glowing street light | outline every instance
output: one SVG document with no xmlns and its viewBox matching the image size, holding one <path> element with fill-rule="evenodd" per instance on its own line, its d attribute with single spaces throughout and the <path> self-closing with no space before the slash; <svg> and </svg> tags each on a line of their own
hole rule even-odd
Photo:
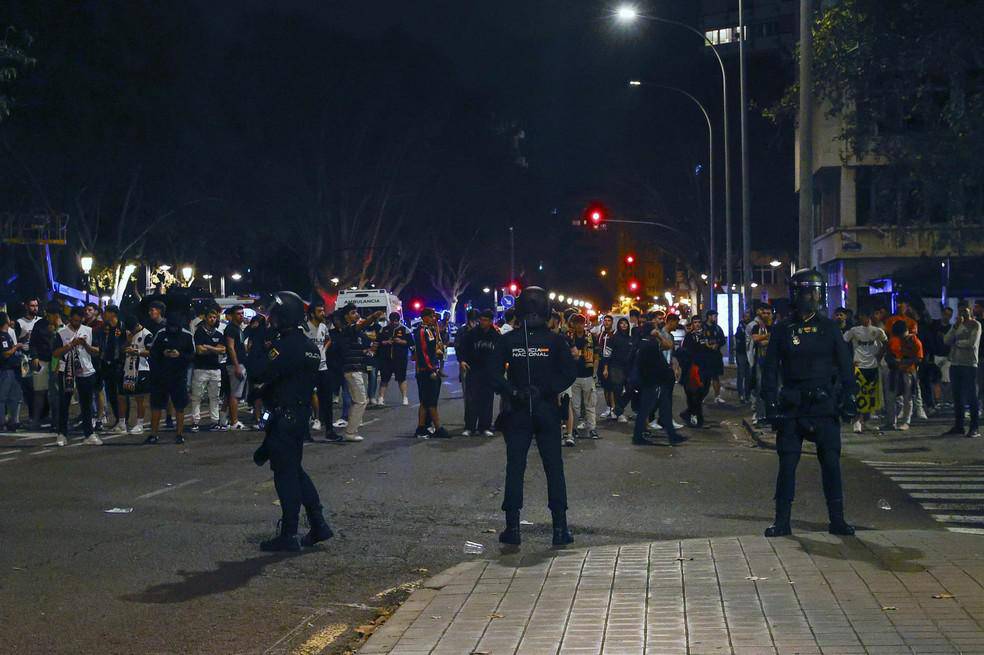
<svg viewBox="0 0 984 655">
<path fill-rule="evenodd" d="M 630 23 L 639 18 L 639 11 L 634 5 L 628 4 L 624 4 L 616 9 L 615 15 L 618 20 L 624 23 Z"/>
<path fill-rule="evenodd" d="M 558 301 L 562 303 L 565 301 L 565 296 L 563 295 L 558 295 L 557 298 Z"/>
<path fill-rule="evenodd" d="M 772 268 L 776 268 L 781 267 L 782 263 L 781 261 L 777 259 L 773 259 L 769 264 Z"/>
<path fill-rule="evenodd" d="M 91 272 L 94 264 L 94 257 L 90 254 L 85 254 L 80 257 L 80 265 L 83 272 L 87 275 Z"/>
<path fill-rule="evenodd" d="M 158 270 L 162 272 L 166 272 L 170 270 L 171 266 L 167 264 L 162 264 L 158 266 Z"/>
<path fill-rule="evenodd" d="M 759 284 L 758 283 L 753 281 L 753 282 L 750 283 L 750 287 L 754 289 L 754 288 L 758 288 Z"/>
<path fill-rule="evenodd" d="M 706 282 L 708 279 L 708 275 L 706 274 L 701 274 L 700 276 L 701 280 Z"/>
<path fill-rule="evenodd" d="M 206 280 L 210 280 L 213 279 L 214 276 L 211 274 L 204 274 L 203 273 L 202 278 Z"/>
<path fill-rule="evenodd" d="M 190 284 L 190 283 L 194 276 L 194 270 L 192 266 L 186 265 L 181 268 L 181 272 L 182 278 L 186 284 Z"/>
<path fill-rule="evenodd" d="M 337 286 L 340 282 L 340 278 L 336 277 L 334 277 L 330 279 L 330 281 L 332 284 Z"/>
<path fill-rule="evenodd" d="M 642 86 L 642 81 L 638 80 L 630 80 L 628 85 L 636 87 Z"/>
<path fill-rule="evenodd" d="M 557 294 L 555 292 L 551 292 L 547 295 L 550 300 L 554 300 L 557 298 Z"/>
<path fill-rule="evenodd" d="M 235 272 L 230 276 L 232 280 L 236 281 L 240 281 L 242 279 L 242 275 L 237 272 Z"/>
<path fill-rule="evenodd" d="M 601 269 L 599 273 L 600 276 L 602 277 L 606 277 L 608 273 L 607 269 Z"/>
</svg>

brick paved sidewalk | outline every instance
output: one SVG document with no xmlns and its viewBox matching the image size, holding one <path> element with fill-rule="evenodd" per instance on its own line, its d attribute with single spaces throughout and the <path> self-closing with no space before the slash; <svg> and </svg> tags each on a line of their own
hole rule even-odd
<svg viewBox="0 0 984 655">
<path fill-rule="evenodd" d="M 821 532 L 774 540 L 757 537 L 702 539 L 501 556 L 497 559 L 465 562 L 426 582 L 358 652 L 365 654 L 488 654 L 603 653 L 607 654 L 788 653 L 984 653 L 984 537 L 933 531 L 870 531 L 857 538 L 837 538 Z"/>
</svg>

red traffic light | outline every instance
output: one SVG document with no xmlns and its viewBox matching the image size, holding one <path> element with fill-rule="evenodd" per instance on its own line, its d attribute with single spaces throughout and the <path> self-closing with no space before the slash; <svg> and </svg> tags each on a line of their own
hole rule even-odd
<svg viewBox="0 0 984 655">
<path fill-rule="evenodd" d="M 632 265 L 636 262 L 635 257 L 633 254 L 629 254 L 625 256 L 625 263 L 629 265 Z"/>
<path fill-rule="evenodd" d="M 629 291 L 634 292 L 638 291 L 640 288 L 640 284 L 636 279 L 631 279 L 628 283 L 628 287 Z"/>
<path fill-rule="evenodd" d="M 419 311 L 423 308 L 423 304 L 422 302 L 418 300 L 414 300 L 412 303 L 412 307 L 414 311 Z"/>
<path fill-rule="evenodd" d="M 583 216 L 584 223 L 595 229 L 600 228 L 603 223 L 607 220 L 608 216 L 607 208 L 602 204 L 598 202 L 593 202 L 586 207 Z"/>
<path fill-rule="evenodd" d="M 513 282 L 511 283 L 510 283 L 508 287 L 510 294 L 515 295 L 519 290 L 519 286 L 517 283 Z"/>
</svg>

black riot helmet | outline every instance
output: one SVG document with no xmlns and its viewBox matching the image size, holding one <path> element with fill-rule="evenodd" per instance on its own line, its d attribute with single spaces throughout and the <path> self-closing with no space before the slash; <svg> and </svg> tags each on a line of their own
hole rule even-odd
<svg viewBox="0 0 984 655">
<path fill-rule="evenodd" d="M 821 273 L 813 269 L 800 269 L 790 279 L 789 288 L 790 300 L 795 310 L 800 317 L 806 318 L 826 307 L 827 296 L 826 291 L 826 283 Z"/>
<path fill-rule="evenodd" d="M 525 287 L 516 301 L 516 317 L 530 328 L 536 328 L 546 325 L 550 315 L 550 303 L 546 292 L 543 288 L 535 286 Z"/>
<path fill-rule="evenodd" d="M 289 291 L 281 291 L 276 293 L 269 309 L 269 319 L 272 327 L 279 332 L 300 326 L 305 320 L 305 305 L 303 301 L 296 293 Z"/>
</svg>

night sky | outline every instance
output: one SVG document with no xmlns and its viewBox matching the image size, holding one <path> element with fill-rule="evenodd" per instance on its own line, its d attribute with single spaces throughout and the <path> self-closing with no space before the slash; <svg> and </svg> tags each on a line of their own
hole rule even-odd
<svg viewBox="0 0 984 655">
<path fill-rule="evenodd" d="M 414 2 L 379 0 L 352 2 L 187 0 L 187 4 L 162 6 L 161 32 L 147 35 L 162 40 L 178 67 L 154 85 L 167 104 L 170 89 L 194 90 L 173 113 L 186 122 L 191 158 L 209 159 L 211 143 L 235 142 L 238 136 L 204 134 L 223 131 L 225 118 L 217 108 L 233 103 L 254 103 L 257 89 L 229 86 L 221 99 L 211 98 L 212 79 L 224 79 L 233 54 L 255 49 L 249 56 L 272 57 L 291 44 L 289 31 L 276 37 L 284 42 L 246 43 L 260 15 L 288 16 L 305 27 L 324 28 L 328 40 L 345 33 L 373 48 L 398 50 L 382 53 L 397 60 L 409 40 L 449 61 L 457 84 L 475 95 L 497 119 L 516 125 L 526 136 L 518 145 L 529 167 L 522 171 L 523 193 L 502 204 L 509 209 L 480 219 L 503 227 L 489 243 L 491 250 L 504 253 L 506 226 L 517 224 L 517 265 L 530 282 L 571 285 L 589 292 L 602 293 L 595 266 L 613 249 L 612 235 L 584 234 L 569 224 L 589 199 L 602 199 L 621 218 L 650 218 L 673 223 L 705 222 L 706 181 L 693 177 L 696 164 L 706 165 L 706 127 L 695 107 L 675 95 L 627 88 L 627 80 L 637 78 L 678 86 L 703 99 L 720 127 L 720 80 L 716 64 L 695 36 L 674 27 L 649 24 L 627 27 L 616 25 L 611 15 L 615 4 L 585 0 L 506 0 L 498 2 Z M 775 248 L 794 235 L 795 200 L 792 187 L 792 127 L 770 124 L 751 112 L 754 248 Z M 73 27 L 71 23 L 39 8 L 50 3 L 14 3 L 0 23 L 23 25 L 44 42 Z M 662 2 L 649 3 L 645 10 L 697 26 L 699 19 L 699 2 Z M 739 235 L 737 69 L 733 66 L 732 80 L 735 234 Z M 783 86 L 770 71 L 767 79 L 756 79 L 755 61 L 750 72 L 754 101 L 767 106 Z M 344 74 L 371 84 L 372 66 L 360 71 L 356 52 Z M 444 76 L 421 82 L 426 93 L 441 94 L 451 82 Z M 504 281 L 507 269 L 486 268 L 478 285 Z M 723 251 L 722 169 L 718 168 L 719 250 Z M 697 250 L 678 252 L 682 259 L 701 259 Z M 283 112 L 290 113 L 290 97 L 277 99 Z M 540 260 L 551 262 L 545 274 L 535 271 Z M 48 80 L 43 65 L 34 82 L 43 84 Z M 646 231 L 639 239 L 663 238 L 654 231 Z M 88 48 L 84 36 L 75 34 L 79 48 Z M 14 196 L 12 204 L 38 202 Z M 345 103 L 347 98 L 329 98 L 329 102 Z M 411 286 L 423 290 L 426 279 Z M 119 11 L 128 5 L 109 3 Z"/>
</svg>

